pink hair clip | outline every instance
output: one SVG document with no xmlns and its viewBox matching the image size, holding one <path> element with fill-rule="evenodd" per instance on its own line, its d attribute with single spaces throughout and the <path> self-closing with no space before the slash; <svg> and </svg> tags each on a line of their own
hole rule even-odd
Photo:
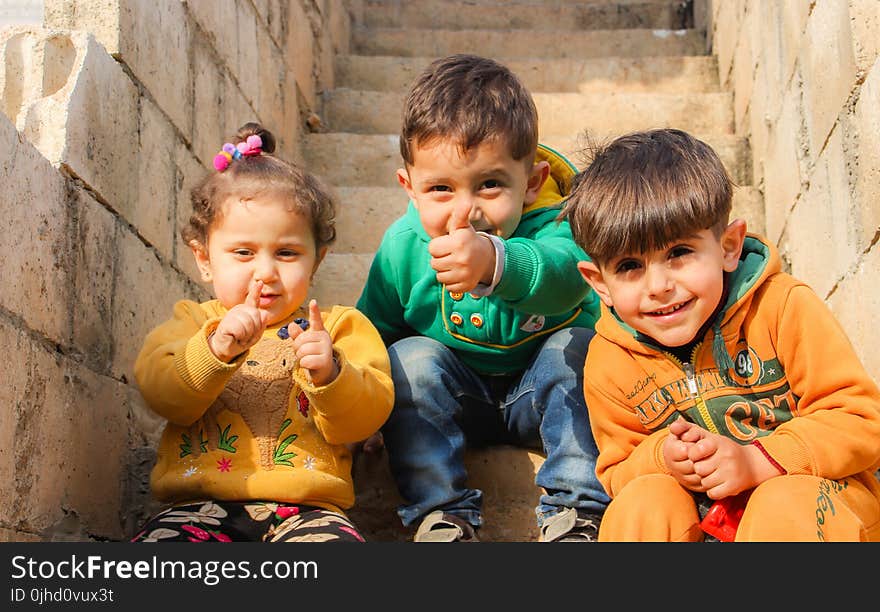
<svg viewBox="0 0 880 612">
<path fill-rule="evenodd" d="M 256 156 L 262 154 L 262 140 L 260 136 L 256 135 L 251 135 L 247 137 L 246 141 L 238 143 L 237 148 L 243 156 Z"/>
<path fill-rule="evenodd" d="M 224 144 L 221 151 L 214 157 L 213 162 L 214 168 L 219 172 L 225 171 L 228 167 L 231 161 L 241 159 L 242 156 L 256 156 L 262 154 L 262 141 L 259 135 L 250 135 L 246 140 L 235 145 L 228 143 Z"/>
</svg>

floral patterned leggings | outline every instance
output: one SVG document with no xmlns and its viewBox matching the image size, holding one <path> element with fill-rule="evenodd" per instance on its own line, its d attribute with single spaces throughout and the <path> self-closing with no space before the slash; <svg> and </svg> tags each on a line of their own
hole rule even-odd
<svg viewBox="0 0 880 612">
<path fill-rule="evenodd" d="M 271 502 L 244 502 L 208 501 L 173 506 L 159 513 L 148 521 L 131 542 L 237 542 L 365 542 L 364 538 L 345 515 L 328 510 L 312 506 Z"/>
</svg>

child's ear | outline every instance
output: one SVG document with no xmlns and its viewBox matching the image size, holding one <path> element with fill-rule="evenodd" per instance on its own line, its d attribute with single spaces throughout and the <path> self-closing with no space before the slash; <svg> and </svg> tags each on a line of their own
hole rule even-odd
<svg viewBox="0 0 880 612">
<path fill-rule="evenodd" d="M 189 242 L 189 246 L 193 254 L 197 266 L 201 274 L 202 280 L 205 282 L 211 282 L 212 278 L 209 255 L 208 256 L 207 248 L 195 239 L 194 239 Z"/>
<path fill-rule="evenodd" d="M 613 302 L 602 273 L 599 267 L 594 263 L 590 261 L 578 261 L 577 266 L 578 270 L 584 279 L 594 290 L 603 302 L 609 308 L 613 306 Z"/>
<path fill-rule="evenodd" d="M 399 168 L 396 173 L 397 179 L 400 185 L 404 188 L 408 195 L 410 199 L 416 202 L 415 194 L 413 190 L 408 172 L 406 168 Z"/>
<path fill-rule="evenodd" d="M 546 160 L 542 160 L 533 165 L 528 179 L 526 193 L 523 201 L 525 205 L 529 205 L 535 202 L 543 185 L 549 176 L 550 172 L 550 165 Z"/>
<path fill-rule="evenodd" d="M 733 272 L 738 267 L 746 233 L 746 222 L 742 219 L 734 219 L 725 229 L 720 239 L 723 257 L 723 269 L 727 272 Z"/>
</svg>

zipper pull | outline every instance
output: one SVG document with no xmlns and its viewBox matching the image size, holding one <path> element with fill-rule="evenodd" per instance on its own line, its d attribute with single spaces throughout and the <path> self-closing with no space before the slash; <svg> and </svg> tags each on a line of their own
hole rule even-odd
<svg viewBox="0 0 880 612">
<path fill-rule="evenodd" d="M 685 362 L 682 367 L 686 375 L 686 379 L 688 390 L 692 397 L 696 397 L 698 393 L 698 390 L 695 373 L 695 369 L 691 363 Z"/>
</svg>

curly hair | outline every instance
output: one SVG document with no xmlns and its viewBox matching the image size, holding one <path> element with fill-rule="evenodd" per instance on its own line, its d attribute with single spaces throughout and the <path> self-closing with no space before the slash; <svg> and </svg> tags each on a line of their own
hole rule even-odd
<svg viewBox="0 0 880 612">
<path fill-rule="evenodd" d="M 257 123 L 249 122 L 240 127 L 232 144 L 243 142 L 251 135 L 258 135 L 262 141 L 262 153 L 254 156 L 244 156 L 234 161 L 223 172 L 210 172 L 191 191 L 192 213 L 188 222 L 181 230 L 181 236 L 188 245 L 194 241 L 203 246 L 207 244 L 209 229 L 223 216 L 223 204 L 231 198 L 249 199 L 268 194 L 290 202 L 293 211 L 309 220 L 317 249 L 331 245 L 336 238 L 335 221 L 336 203 L 334 197 L 318 178 L 296 164 L 284 160 L 274 155 L 276 143 L 274 135 Z"/>
</svg>

